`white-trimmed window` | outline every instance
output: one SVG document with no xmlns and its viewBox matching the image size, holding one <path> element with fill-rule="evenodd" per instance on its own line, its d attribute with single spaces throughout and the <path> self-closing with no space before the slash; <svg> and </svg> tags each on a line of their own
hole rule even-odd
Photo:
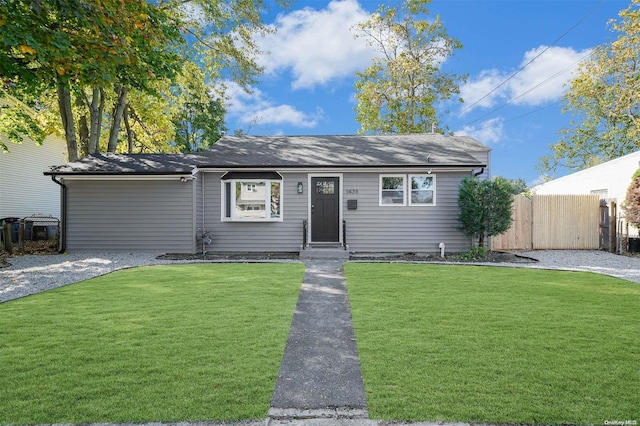
<svg viewBox="0 0 640 426">
<path fill-rule="evenodd" d="M 247 174 L 248 178 L 243 178 L 239 173 L 232 176 L 237 178 L 222 178 L 222 217 L 224 221 L 282 221 L 282 206 L 283 184 L 282 179 L 271 179 L 251 178 L 252 174 Z"/>
<path fill-rule="evenodd" d="M 380 197 L 379 202 L 381 206 L 402 206 L 406 205 L 406 175 L 380 175 Z"/>
<path fill-rule="evenodd" d="M 416 206 L 431 205 L 435 205 L 436 199 L 436 180 L 435 175 L 428 174 L 426 175 L 409 175 L 410 194 L 409 195 L 409 205 Z"/>
</svg>

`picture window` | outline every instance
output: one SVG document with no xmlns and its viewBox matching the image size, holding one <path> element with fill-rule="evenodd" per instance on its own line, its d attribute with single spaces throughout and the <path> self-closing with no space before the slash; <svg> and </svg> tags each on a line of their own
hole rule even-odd
<svg viewBox="0 0 640 426">
<path fill-rule="evenodd" d="M 231 179 L 233 180 L 222 180 L 224 188 L 222 192 L 223 220 L 228 221 L 282 221 L 282 180 L 263 180 Z"/>
</svg>

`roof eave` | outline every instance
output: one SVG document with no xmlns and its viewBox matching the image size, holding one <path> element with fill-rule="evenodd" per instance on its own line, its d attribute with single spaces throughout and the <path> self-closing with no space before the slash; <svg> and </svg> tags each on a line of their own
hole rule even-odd
<svg viewBox="0 0 640 426">
<path fill-rule="evenodd" d="M 196 179 L 192 172 L 127 172 L 125 173 L 119 172 L 44 172 L 44 175 L 55 177 L 65 180 L 175 180 L 186 181 Z"/>
<path fill-rule="evenodd" d="M 368 169 L 391 168 L 430 168 L 434 169 L 455 168 L 467 168 L 471 169 L 476 168 L 487 167 L 485 163 L 463 164 L 437 164 L 427 163 L 425 164 L 386 164 L 364 165 L 323 164 L 311 165 L 270 164 L 260 165 L 218 164 L 220 165 L 200 165 L 198 169 L 263 169 L 267 168 L 278 169 L 317 169 L 321 168 L 352 169 Z"/>
<path fill-rule="evenodd" d="M 191 174 L 191 171 L 162 171 L 164 172 L 134 171 L 121 172 L 115 171 L 104 172 L 96 171 L 68 171 L 64 172 L 52 171 L 46 171 L 42 173 L 45 175 L 55 175 L 59 176 L 72 175 L 178 175 Z"/>
</svg>

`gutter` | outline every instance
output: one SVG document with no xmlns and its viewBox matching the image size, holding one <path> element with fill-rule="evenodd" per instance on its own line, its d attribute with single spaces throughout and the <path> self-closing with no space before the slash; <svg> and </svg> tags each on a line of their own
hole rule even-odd
<svg viewBox="0 0 640 426">
<path fill-rule="evenodd" d="M 60 244 L 59 253 L 63 254 L 66 250 L 66 238 L 67 216 L 67 186 L 61 181 L 56 180 L 56 174 L 51 174 L 52 181 L 61 186 L 61 223 L 60 240 Z"/>
<path fill-rule="evenodd" d="M 346 169 L 350 170 L 357 169 L 367 170 L 374 169 L 396 169 L 405 168 L 420 169 L 424 168 L 441 169 L 454 169 L 486 167 L 485 164 L 478 162 L 479 163 L 441 164 L 426 163 L 422 164 L 378 164 L 370 166 L 362 164 L 351 164 L 347 165 L 333 164 L 301 165 L 283 164 L 285 165 L 273 164 L 247 165 L 234 164 L 208 165 L 203 164 L 198 166 L 199 169 L 207 169 L 215 171 L 222 170 L 230 170 L 243 169 L 252 170 L 256 169 L 263 170 L 285 169 L 294 171 L 316 169 L 332 169 L 330 170 Z"/>
</svg>

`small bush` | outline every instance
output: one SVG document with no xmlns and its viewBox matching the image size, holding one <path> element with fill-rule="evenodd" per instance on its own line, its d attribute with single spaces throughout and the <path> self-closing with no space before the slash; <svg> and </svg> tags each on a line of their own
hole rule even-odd
<svg viewBox="0 0 640 426">
<path fill-rule="evenodd" d="M 631 183 L 627 190 L 625 201 L 622 206 L 627 221 L 634 226 L 640 226 L 640 169 L 634 173 Z"/>
<path fill-rule="evenodd" d="M 458 199 L 460 230 L 466 235 L 477 240 L 479 247 L 484 247 L 485 236 L 494 236 L 505 232 L 510 228 L 512 220 L 511 216 L 513 203 L 512 186 L 505 180 L 481 180 L 476 177 L 469 177 L 462 180 L 459 188 Z"/>
<path fill-rule="evenodd" d="M 461 256 L 462 260 L 478 260 L 485 259 L 487 256 L 487 251 L 485 247 L 475 246 L 469 250 L 469 251 L 462 254 Z"/>
</svg>

